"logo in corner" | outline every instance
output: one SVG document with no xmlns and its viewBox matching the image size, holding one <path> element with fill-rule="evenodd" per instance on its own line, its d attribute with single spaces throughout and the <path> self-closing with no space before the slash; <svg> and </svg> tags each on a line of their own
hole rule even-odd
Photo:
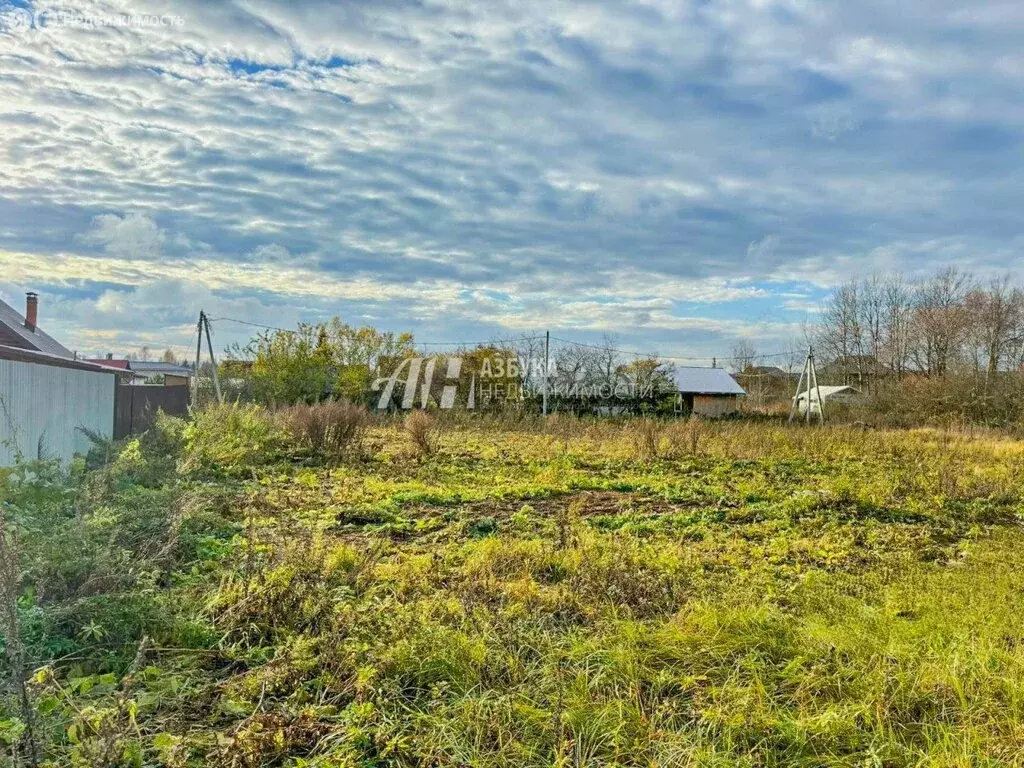
<svg viewBox="0 0 1024 768">
<path fill-rule="evenodd" d="M 15 32 L 30 29 L 33 25 L 33 14 L 25 8 L 11 7 L 0 9 L 0 30 Z"/>
</svg>

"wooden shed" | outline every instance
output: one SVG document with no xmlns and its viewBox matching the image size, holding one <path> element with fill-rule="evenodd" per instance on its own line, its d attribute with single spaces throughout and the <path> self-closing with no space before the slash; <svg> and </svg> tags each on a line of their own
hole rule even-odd
<svg viewBox="0 0 1024 768">
<path fill-rule="evenodd" d="M 709 418 L 718 418 L 734 413 L 738 409 L 739 397 L 745 396 L 746 392 L 726 370 L 718 368 L 688 367 L 677 367 L 674 378 L 678 393 L 677 410 L 684 415 L 696 415 Z"/>
</svg>

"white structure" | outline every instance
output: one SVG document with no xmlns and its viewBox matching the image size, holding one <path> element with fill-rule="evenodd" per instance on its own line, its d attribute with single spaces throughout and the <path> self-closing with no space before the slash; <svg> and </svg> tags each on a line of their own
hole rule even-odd
<svg viewBox="0 0 1024 768">
<path fill-rule="evenodd" d="M 93 364 L 35 351 L 0 345 L 0 466 L 12 466 L 20 455 L 26 459 L 55 458 L 68 461 L 77 453 L 83 453 L 89 449 L 89 440 L 79 426 L 109 438 L 113 433 L 115 408 L 116 372 Z"/>
<path fill-rule="evenodd" d="M 826 404 L 833 403 L 839 404 L 843 403 L 850 404 L 858 402 L 861 398 L 861 391 L 851 386 L 822 386 L 810 389 L 810 401 L 812 414 L 821 414 L 821 406 L 818 400 L 818 393 L 820 392 L 821 401 Z M 808 392 L 804 391 L 793 399 L 799 412 L 805 415 L 808 407 Z"/>
</svg>

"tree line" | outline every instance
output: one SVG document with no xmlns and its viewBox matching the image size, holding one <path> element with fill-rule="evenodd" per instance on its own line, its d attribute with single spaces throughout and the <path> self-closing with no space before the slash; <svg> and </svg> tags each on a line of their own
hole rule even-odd
<svg viewBox="0 0 1024 768">
<path fill-rule="evenodd" d="M 1024 361 L 1024 292 L 1007 276 L 982 281 L 955 267 L 946 267 L 918 280 L 909 280 L 900 274 L 874 275 L 840 285 L 827 300 L 820 322 L 809 334 L 815 346 L 825 358 L 849 360 L 863 369 L 858 372 L 867 377 L 883 372 L 901 376 L 910 372 L 931 377 L 970 374 L 992 379 L 1001 371 L 1020 368 Z"/>
</svg>

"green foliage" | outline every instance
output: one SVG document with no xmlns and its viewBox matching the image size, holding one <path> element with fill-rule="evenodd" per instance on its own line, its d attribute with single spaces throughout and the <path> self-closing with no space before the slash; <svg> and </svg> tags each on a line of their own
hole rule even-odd
<svg viewBox="0 0 1024 768">
<path fill-rule="evenodd" d="M 251 369 L 235 371 L 249 378 L 252 392 L 257 401 L 266 404 L 286 405 L 297 403 L 315 403 L 329 397 L 339 397 L 354 402 L 363 402 L 370 394 L 373 373 L 379 365 L 385 369 L 414 353 L 412 335 L 382 332 L 370 327 L 354 328 L 335 318 L 325 324 L 300 324 L 296 331 L 268 331 L 257 336 L 246 349 L 235 351 L 253 360 Z"/>
<path fill-rule="evenodd" d="M 186 471 L 233 476 L 249 476 L 254 468 L 273 462 L 283 455 L 287 439 L 286 431 L 267 410 L 257 405 L 236 403 L 210 407 L 195 413 L 192 421 L 184 428 L 184 467 Z"/>
<path fill-rule="evenodd" d="M 430 454 L 411 455 L 405 425 L 366 425 L 376 451 L 319 463 L 265 410 L 232 407 L 196 414 L 193 422 L 167 421 L 94 468 L 67 475 L 51 465 L 16 469 L 1 488 L 22 529 L 24 589 L 17 603 L 30 657 L 40 669 L 30 688 L 46 765 L 278 766 L 463 765 L 494 766 L 1021 766 L 1020 736 L 1024 713 L 1024 550 L 1019 522 L 1024 443 L 930 431 L 892 432 L 704 423 L 691 430 L 653 422 L 448 422 L 432 437 Z M 0 738 L 25 754 L 25 724 L 16 705 L 0 705 Z"/>
</svg>

